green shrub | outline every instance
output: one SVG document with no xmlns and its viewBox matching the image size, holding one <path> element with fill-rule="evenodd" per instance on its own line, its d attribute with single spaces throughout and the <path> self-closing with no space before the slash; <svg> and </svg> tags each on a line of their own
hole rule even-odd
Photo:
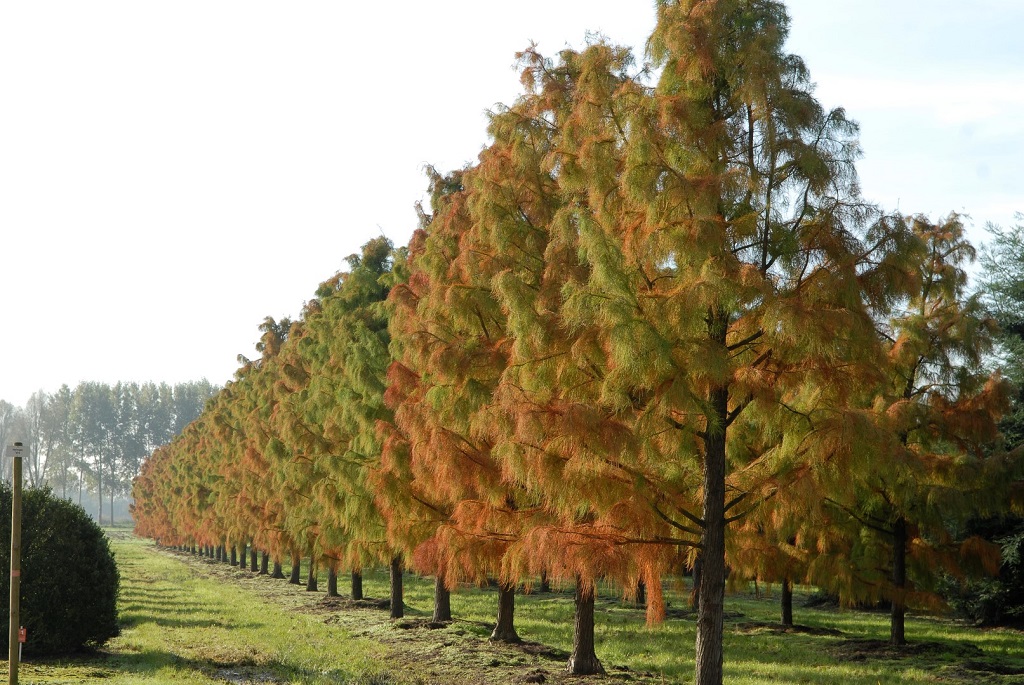
<svg viewBox="0 0 1024 685">
<path fill-rule="evenodd" d="M 982 625 L 1024 626 L 1024 519 L 1011 515 L 973 521 L 968 524 L 967 533 L 981 536 L 1001 546 L 1001 565 L 998 577 L 992 578 L 971 579 L 961 582 L 949 578 L 943 589 L 944 597 L 957 614 Z"/>
<path fill-rule="evenodd" d="M 28 640 L 24 647 L 24 655 L 48 655 L 72 652 L 82 648 L 99 646 L 118 633 L 116 606 L 119 578 L 113 555 L 103 532 L 79 506 L 57 497 L 48 489 L 28 489 L 23 492 L 20 623 L 27 629 Z M 12 493 L 9 484 L 0 486 L 0 579 L 6 597 L 10 581 L 10 538 Z M 3 603 L 0 648 L 7 654 L 8 601 Z"/>
</svg>

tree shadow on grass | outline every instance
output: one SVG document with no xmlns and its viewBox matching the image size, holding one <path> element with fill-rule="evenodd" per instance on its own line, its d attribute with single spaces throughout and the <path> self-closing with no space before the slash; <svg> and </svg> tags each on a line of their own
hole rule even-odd
<svg viewBox="0 0 1024 685">
<path fill-rule="evenodd" d="M 943 679 L 972 683 L 1022 683 L 1020 676 L 1024 674 L 1024 661 L 987 653 L 977 645 L 970 642 L 953 640 L 941 640 L 914 642 L 898 647 L 891 645 L 888 641 L 875 639 L 847 639 L 837 643 L 831 650 L 834 656 L 841 661 L 909 661 L 922 668 L 939 673 Z"/>
<path fill-rule="evenodd" d="M 222 620 L 216 617 L 209 618 L 210 612 L 200 604 L 163 601 L 133 601 L 130 606 L 120 611 L 118 623 L 123 630 L 146 624 L 151 624 L 164 628 L 181 628 L 185 629 L 218 627 L 227 628 L 259 628 L 258 623 L 238 623 Z"/>
<path fill-rule="evenodd" d="M 388 676 L 374 675 L 355 676 L 339 669 L 315 672 L 274 661 L 258 662 L 250 658 L 231 660 L 208 660 L 189 658 L 162 650 L 146 650 L 116 653 L 98 650 L 84 652 L 69 656 L 31 659 L 24 663 L 26 675 L 31 676 L 31 670 L 43 670 L 62 679 L 87 680 L 112 678 L 118 676 L 133 676 L 141 679 L 166 677 L 169 671 L 200 674 L 211 679 L 241 684 L 259 683 L 266 684 L 305 682 L 320 678 L 333 682 L 372 685 L 387 685 L 392 682 Z"/>
</svg>

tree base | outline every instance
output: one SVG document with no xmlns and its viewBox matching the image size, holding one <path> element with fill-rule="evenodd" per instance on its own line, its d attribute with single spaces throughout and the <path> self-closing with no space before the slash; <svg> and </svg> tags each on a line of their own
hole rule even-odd
<svg viewBox="0 0 1024 685">
<path fill-rule="evenodd" d="M 522 640 L 515 630 L 515 628 L 498 630 L 500 629 L 496 626 L 489 638 L 490 642 L 498 642 L 512 644 L 518 644 L 522 642 Z"/>
<path fill-rule="evenodd" d="M 570 657 L 566 669 L 566 673 L 573 675 L 603 675 L 606 673 L 597 657 L 578 657 L 574 655 Z"/>
</svg>

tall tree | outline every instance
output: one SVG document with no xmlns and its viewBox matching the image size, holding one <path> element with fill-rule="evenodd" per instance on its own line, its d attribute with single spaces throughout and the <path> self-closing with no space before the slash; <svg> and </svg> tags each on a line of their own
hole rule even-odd
<svg viewBox="0 0 1024 685">
<path fill-rule="evenodd" d="M 110 488 L 114 482 L 114 455 L 112 447 L 112 435 L 116 420 L 110 386 L 96 382 L 83 382 L 76 386 L 72 414 L 79 450 L 82 460 L 79 467 L 95 486 L 98 506 L 97 515 L 98 522 L 103 523 L 103 503 L 104 487 Z"/>
<path fill-rule="evenodd" d="M 45 442 L 47 454 L 48 478 L 55 490 L 59 489 L 62 498 L 68 498 L 68 489 L 71 484 L 71 471 L 74 465 L 74 449 L 71 418 L 72 418 L 73 397 L 71 389 L 65 384 L 49 397 L 46 427 L 46 437 Z"/>
<path fill-rule="evenodd" d="M 550 166 L 557 171 L 565 208 L 551 222 L 552 243 L 545 252 L 552 285 L 544 298 L 508 282 L 507 306 L 533 299 L 534 306 L 517 308 L 515 376 L 509 375 L 509 392 L 528 391 L 514 406 L 538 408 L 515 412 L 520 432 L 508 447 L 521 453 L 521 472 L 544 491 L 544 501 L 589 506 L 590 520 L 577 521 L 600 533 L 611 549 L 622 543 L 698 547 L 701 560 L 696 658 L 697 683 L 721 683 L 727 526 L 743 510 L 758 503 L 760 488 L 783 466 L 780 425 L 788 399 L 806 386 L 851 385 L 850 365 L 873 362 L 875 331 L 866 300 L 883 291 L 901 235 L 883 222 L 870 231 L 854 182 L 855 128 L 840 110 L 826 111 L 814 100 L 804 63 L 782 51 L 789 21 L 780 2 L 663 1 L 649 50 L 662 75 L 653 92 L 629 78 L 610 78 L 623 69 L 599 49 L 585 52 L 567 74 L 563 86 L 577 89 Z M 664 568 L 670 557 L 651 551 L 643 566 Z M 543 82 L 553 72 L 541 61 L 533 72 Z M 608 552 L 607 570 L 630 564 Z M 772 442 L 746 440 L 752 434 L 776 437 Z"/>
<path fill-rule="evenodd" d="M 14 427 L 16 414 L 18 413 L 18 408 L 5 400 L 0 400 L 0 445 L 5 451 L 7 446 L 17 440 L 21 440 L 22 436 L 15 437 Z M 4 479 L 9 480 L 10 476 L 8 471 L 4 471 Z"/>
<path fill-rule="evenodd" d="M 44 482 L 48 450 L 46 425 L 48 421 L 49 406 L 50 400 L 48 395 L 41 390 L 32 394 L 25 406 L 23 413 L 26 436 L 26 445 L 28 449 L 27 459 L 25 459 L 25 473 L 30 487 L 39 487 Z"/>
<path fill-rule="evenodd" d="M 384 304 L 394 284 L 403 279 L 404 250 L 395 250 L 390 241 L 382 237 L 366 242 L 359 254 L 347 257 L 349 269 L 321 285 L 318 291 L 323 315 L 317 319 L 312 409 L 322 418 L 323 436 L 329 447 L 324 467 L 328 476 L 317 493 L 323 503 L 336 503 L 335 507 L 326 507 L 331 532 L 337 537 L 335 545 L 355 572 L 360 572 L 363 564 L 384 561 L 391 564 L 391 616 L 400 617 L 404 612 L 402 597 L 401 548 L 389 537 L 371 485 L 372 472 L 381 468 L 382 441 L 378 434 L 378 422 L 393 422 L 393 414 L 385 405 L 386 371 L 390 363 L 388 322 L 389 314 Z"/>
<path fill-rule="evenodd" d="M 995 226 L 988 226 L 991 239 L 982 249 L 981 260 L 982 271 L 979 280 L 979 292 L 986 309 L 999 325 L 1000 330 L 996 337 L 996 362 L 1006 377 L 1014 383 L 1017 391 L 1011 409 L 1000 425 L 1008 447 L 1012 448 L 1024 443 L 1024 215 L 1018 213 L 1016 225 L 1008 229 Z"/>
<path fill-rule="evenodd" d="M 378 475 L 379 501 L 389 525 L 389 534 L 403 545 L 419 570 L 436 575 L 435 619 L 449 620 L 448 591 L 458 581 L 483 582 L 488 576 L 499 579 L 499 612 L 492 640 L 518 641 L 513 621 L 515 577 L 504 572 L 502 561 L 509 539 L 515 535 L 512 524 L 522 503 L 521 490 L 502 478 L 500 466 L 493 458 L 493 391 L 507 362 L 508 344 L 504 316 L 489 284 L 494 275 L 528 257 L 519 249 L 502 250 L 485 239 L 485 232 L 498 229 L 481 215 L 513 217 L 527 207 L 511 195 L 500 211 L 478 191 L 489 176 L 497 180 L 510 163 L 510 141 L 499 132 L 477 167 L 444 176 L 430 169 L 432 216 L 421 212 L 421 227 L 410 244 L 409 280 L 392 291 L 391 348 L 395 360 L 388 373 L 389 387 L 385 400 L 394 411 L 394 422 L 387 424 L 383 469 Z M 519 114 L 500 113 L 492 117 L 492 132 L 498 132 Z M 506 228 L 516 223 L 507 217 Z"/>
<path fill-rule="evenodd" d="M 891 644 L 905 644 L 905 607 L 935 601 L 932 591 L 941 571 L 961 575 L 961 568 L 987 562 L 990 572 L 997 566 L 998 552 L 975 539 L 957 540 L 956 524 L 975 516 L 997 513 L 1008 504 L 1007 484 L 1019 476 L 1021 466 L 1003 453 L 992 454 L 989 449 L 998 435 L 997 423 L 1007 404 L 1009 385 L 1000 375 L 983 370 L 984 355 L 990 350 L 995 322 L 986 315 L 977 296 L 967 296 L 965 264 L 974 259 L 974 249 L 965 239 L 960 218 L 954 214 L 937 223 L 916 216 L 909 222 L 920 243 L 912 265 L 917 287 L 906 298 L 897 300 L 880 326 L 886 358 L 883 364 L 884 380 L 861 397 L 862 416 L 859 466 L 828 488 L 826 502 L 848 517 L 849 532 L 844 570 L 832 566 L 828 572 L 831 582 L 853 597 L 866 592 L 891 601 Z M 842 521 L 835 520 L 836 530 L 842 530 Z"/>
</svg>

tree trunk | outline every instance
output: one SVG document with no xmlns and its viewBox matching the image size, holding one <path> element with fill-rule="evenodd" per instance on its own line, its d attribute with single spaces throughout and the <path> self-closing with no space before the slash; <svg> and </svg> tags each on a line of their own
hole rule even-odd
<svg viewBox="0 0 1024 685">
<path fill-rule="evenodd" d="M 301 585 L 301 558 L 293 555 L 291 565 L 291 573 L 289 579 L 290 584 Z"/>
<path fill-rule="evenodd" d="M 404 615 L 404 611 L 402 567 L 402 557 L 400 554 L 393 557 L 390 563 L 391 610 L 391 618 L 402 618 Z"/>
<path fill-rule="evenodd" d="M 102 488 L 102 466 L 100 462 L 97 465 L 98 493 L 98 505 L 97 522 L 100 527 L 103 523 L 102 518 L 102 507 L 103 503 Z"/>
<path fill-rule="evenodd" d="M 434 607 L 432 619 L 433 623 L 450 622 L 452 619 L 450 597 L 450 592 L 445 583 L 443 573 L 438 573 L 435 578 L 434 601 Z"/>
<path fill-rule="evenodd" d="M 782 583 L 781 598 L 781 620 L 783 626 L 789 628 L 793 627 L 793 598 L 792 585 L 789 578 L 785 578 Z"/>
<path fill-rule="evenodd" d="M 222 546 L 222 559 L 223 563 L 229 563 L 230 561 L 228 550 L 226 544 Z"/>
<path fill-rule="evenodd" d="M 327 596 L 332 597 L 336 597 L 340 596 L 338 592 L 337 575 L 337 568 L 333 566 L 328 568 L 328 579 Z"/>
<path fill-rule="evenodd" d="M 250 571 L 254 573 L 258 572 L 259 568 L 258 563 L 258 554 L 253 544 L 250 547 Z"/>
<path fill-rule="evenodd" d="M 515 584 L 506 585 L 499 582 L 498 589 L 498 602 L 497 623 L 490 637 L 491 641 L 511 643 L 517 643 L 522 642 L 514 627 L 515 589 Z"/>
<path fill-rule="evenodd" d="M 283 569 L 280 561 L 275 560 L 273 563 L 273 569 L 271 577 L 277 579 L 284 579 Z"/>
<path fill-rule="evenodd" d="M 309 565 L 306 588 L 306 591 L 310 592 L 314 592 L 318 591 L 318 579 L 316 573 L 316 565 L 312 557 L 311 557 Z"/>
<path fill-rule="evenodd" d="M 242 572 L 247 570 L 247 547 L 246 543 L 242 543 L 239 548 L 239 568 Z"/>
<path fill-rule="evenodd" d="M 900 516 L 894 525 L 893 538 L 892 580 L 894 591 L 891 603 L 891 620 L 890 643 L 895 646 L 902 646 L 906 644 L 905 631 L 905 594 L 907 577 L 906 572 L 906 553 L 907 539 L 906 520 Z"/>
<path fill-rule="evenodd" d="M 269 557 L 269 553 L 265 551 L 261 553 L 259 575 L 268 575 Z"/>
<path fill-rule="evenodd" d="M 222 547 L 219 545 L 216 546 L 215 555 L 215 559 L 218 563 L 222 561 Z"/>
<path fill-rule="evenodd" d="M 725 487 L 726 465 L 725 429 L 728 413 L 728 390 L 724 387 L 716 387 L 710 393 L 710 408 L 704 442 L 705 446 L 703 519 L 704 527 L 701 544 L 702 565 L 698 589 L 698 600 L 696 646 L 695 685 L 723 685 L 723 640 L 725 569 Z M 712 326 L 722 322 L 717 316 Z M 724 341 L 724 326 L 721 335 Z M 713 337 L 717 331 L 712 329 Z"/>
<path fill-rule="evenodd" d="M 230 549 L 230 560 L 229 562 L 231 566 L 238 566 L 237 547 L 233 544 Z"/>
<path fill-rule="evenodd" d="M 351 575 L 351 598 L 354 600 L 362 600 L 364 597 L 362 583 L 362 577 L 360 572 L 356 570 L 352 570 Z"/>
<path fill-rule="evenodd" d="M 546 571 L 541 571 L 540 579 L 539 592 L 550 593 L 551 589 L 549 580 L 547 576 Z"/>
<path fill-rule="evenodd" d="M 636 603 L 640 606 L 645 608 L 647 601 L 646 585 L 642 579 L 637 582 Z"/>
<path fill-rule="evenodd" d="M 573 649 L 566 668 L 567 673 L 574 675 L 584 675 L 601 674 L 605 672 L 595 653 L 594 634 L 595 619 L 594 614 L 595 599 L 593 585 L 587 587 L 578 575 L 576 579 Z"/>
</svg>

